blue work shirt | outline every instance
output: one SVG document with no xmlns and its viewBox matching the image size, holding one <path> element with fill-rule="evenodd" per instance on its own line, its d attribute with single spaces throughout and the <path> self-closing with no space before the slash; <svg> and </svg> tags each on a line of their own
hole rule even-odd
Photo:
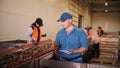
<svg viewBox="0 0 120 68">
<path fill-rule="evenodd" d="M 84 31 L 81 29 L 75 26 L 74 26 L 70 33 L 69 34 L 68 36 L 64 28 L 60 30 L 57 34 L 55 42 L 59 47 L 59 50 L 65 50 L 70 51 L 71 50 L 75 50 L 81 47 L 86 47 L 84 48 L 88 49 L 87 38 Z M 63 60 L 61 57 L 70 58 L 74 58 L 74 57 L 82 55 L 82 53 L 68 54 L 63 52 L 59 52 L 60 56 L 60 59 Z M 82 56 L 79 61 L 82 62 Z"/>
</svg>

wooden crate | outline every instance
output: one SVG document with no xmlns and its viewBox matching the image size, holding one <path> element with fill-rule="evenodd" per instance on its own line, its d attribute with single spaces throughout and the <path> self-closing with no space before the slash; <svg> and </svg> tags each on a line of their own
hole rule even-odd
<svg viewBox="0 0 120 68">
<path fill-rule="evenodd" d="M 105 32 L 105 35 L 119 35 L 119 32 Z"/>
<path fill-rule="evenodd" d="M 105 35 L 106 36 L 102 36 L 100 40 L 100 61 L 101 65 L 103 62 L 112 63 L 114 65 L 118 59 L 118 50 L 119 40 L 119 36 Z"/>
<path fill-rule="evenodd" d="M 112 36 L 102 36 L 101 38 L 100 36 L 100 41 L 103 42 L 107 42 L 105 43 L 110 42 L 110 43 L 113 42 L 117 42 L 118 44 L 119 40 L 119 36 L 114 36 L 116 37 Z"/>
</svg>

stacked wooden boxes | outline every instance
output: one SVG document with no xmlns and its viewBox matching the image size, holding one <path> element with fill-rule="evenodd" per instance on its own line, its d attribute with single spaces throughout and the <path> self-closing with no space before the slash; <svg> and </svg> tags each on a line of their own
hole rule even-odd
<svg viewBox="0 0 120 68">
<path fill-rule="evenodd" d="M 108 62 L 113 64 L 114 65 L 118 59 L 118 51 L 119 39 L 119 35 L 105 35 L 101 37 L 100 40 L 100 63 L 102 64 L 104 62 Z"/>
<path fill-rule="evenodd" d="M 120 32 L 106 32 L 103 34 L 108 35 L 115 36 L 119 36 L 119 40 L 120 38 Z M 118 50 L 120 50 L 120 41 L 119 43 Z"/>
</svg>

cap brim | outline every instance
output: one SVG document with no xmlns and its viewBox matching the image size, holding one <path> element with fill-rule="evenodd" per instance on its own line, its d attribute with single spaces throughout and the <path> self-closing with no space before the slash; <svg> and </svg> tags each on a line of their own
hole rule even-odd
<svg viewBox="0 0 120 68">
<path fill-rule="evenodd" d="M 58 22 L 64 22 L 64 21 L 59 19 L 59 20 L 56 21 Z"/>
<path fill-rule="evenodd" d="M 60 22 L 60 20 L 57 20 L 57 22 Z"/>
</svg>

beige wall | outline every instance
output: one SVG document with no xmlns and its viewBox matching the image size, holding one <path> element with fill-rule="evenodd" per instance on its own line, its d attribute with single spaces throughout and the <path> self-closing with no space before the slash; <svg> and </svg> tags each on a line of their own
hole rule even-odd
<svg viewBox="0 0 120 68">
<path fill-rule="evenodd" d="M 84 16 L 83 25 L 84 25 L 83 28 L 84 28 L 91 25 L 91 14 L 89 9 L 87 8 L 86 8 Z"/>
<path fill-rule="evenodd" d="M 94 13 L 92 17 L 92 25 L 94 29 L 97 29 L 98 26 L 102 26 L 104 30 L 104 31 L 109 32 L 118 32 L 119 31 L 120 33 L 120 13 Z"/>
<path fill-rule="evenodd" d="M 21 39 L 25 40 L 26 38 L 26 36 L 25 35 L 27 30 L 31 24 L 32 23 L 34 22 L 37 17 L 41 17 L 42 18 L 44 23 L 44 27 L 42 27 L 42 31 L 47 34 L 47 37 L 42 39 L 50 39 L 54 40 L 56 36 L 57 31 L 61 28 L 61 27 L 60 23 L 57 23 L 57 19 L 58 19 L 62 12 L 67 11 L 68 11 L 68 0 L 0 0 L 0 41 L 12 40 Z M 88 14 L 83 14 L 85 15 L 84 17 L 86 21 L 88 19 L 89 22 L 89 17 L 85 17 L 89 15 Z"/>
</svg>

